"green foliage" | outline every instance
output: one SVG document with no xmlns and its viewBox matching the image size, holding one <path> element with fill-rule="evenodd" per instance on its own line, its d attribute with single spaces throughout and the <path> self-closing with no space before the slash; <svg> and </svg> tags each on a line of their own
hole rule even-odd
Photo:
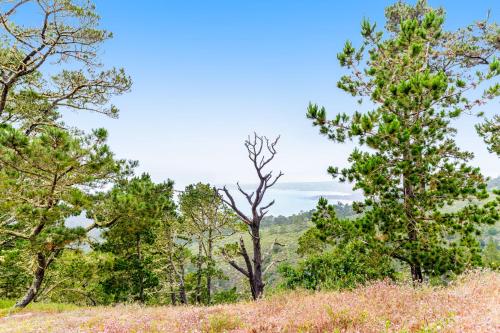
<svg viewBox="0 0 500 333">
<path fill-rule="evenodd" d="M 0 249 L 0 298 L 9 299 L 15 299 L 21 296 L 26 290 L 29 287 L 30 279 L 29 262 L 29 253 L 27 253 L 26 242 L 20 241 L 8 243 Z"/>
<path fill-rule="evenodd" d="M 485 247 L 483 250 L 483 261 L 485 266 L 490 268 L 496 270 L 500 268 L 500 247 L 497 242 L 490 237 L 487 242 Z"/>
<path fill-rule="evenodd" d="M 204 326 L 201 332 L 208 333 L 222 333 L 231 331 L 237 329 L 241 326 L 241 321 L 236 317 L 223 313 L 216 313 L 209 316 L 208 319 L 208 325 Z"/>
<path fill-rule="evenodd" d="M 125 161 L 116 161 L 106 144 L 106 131 L 98 130 L 88 135 L 73 135 L 67 131 L 52 127 L 43 128 L 37 136 L 28 136 L 22 132 L 8 125 L 3 125 L 0 129 L 0 193 L 3 199 L 0 208 L 2 215 L 2 223 L 0 227 L 0 240 L 3 245 L 0 251 L 0 256 L 8 259 L 17 256 L 21 259 L 9 266 L 9 274 L 1 274 L 4 279 L 13 278 L 25 281 L 25 275 L 42 276 L 56 258 L 60 256 L 65 248 L 82 242 L 86 237 L 88 231 L 97 226 L 96 224 L 88 227 L 70 227 L 64 222 L 67 218 L 79 215 L 94 204 L 92 192 L 109 182 L 112 178 L 117 177 L 128 167 Z M 40 290 L 32 284 L 30 290 Z"/>
<path fill-rule="evenodd" d="M 122 181 L 114 186 L 109 192 L 99 195 L 100 203 L 88 212 L 88 216 L 95 216 L 97 220 L 103 219 L 115 221 L 113 225 L 102 234 L 103 243 L 95 245 L 96 250 L 112 254 L 112 263 L 102 282 L 103 292 L 110 296 L 112 302 L 122 302 L 135 300 L 146 302 L 149 290 L 159 285 L 159 276 L 154 270 L 155 266 L 153 252 L 157 229 L 164 218 L 173 212 L 175 208 L 173 201 L 173 182 L 169 181 L 165 183 L 155 184 L 147 173 L 141 176 Z"/>
<path fill-rule="evenodd" d="M 316 290 L 335 290 L 349 288 L 353 288 L 368 281 L 373 280 L 380 279 L 393 274 L 393 270 L 390 263 L 386 258 L 376 255 L 370 250 L 366 250 L 363 243 L 351 243 L 344 247 L 338 247 L 320 254 L 311 255 L 294 267 L 288 264 L 280 267 L 280 272 L 284 279 L 283 286 L 291 289 L 300 288 Z"/>
<path fill-rule="evenodd" d="M 239 300 L 240 296 L 237 291 L 236 287 L 235 287 L 225 290 L 221 290 L 217 292 L 213 295 L 213 301 L 212 299 L 213 304 L 221 304 L 234 303 Z"/>
<path fill-rule="evenodd" d="M 110 103 L 111 96 L 122 94 L 130 89 L 131 81 L 122 69 L 102 70 L 99 58 L 99 49 L 104 42 L 112 37 L 111 33 L 99 28 L 99 17 L 96 13 L 94 6 L 90 1 L 54 0 L 40 2 L 19 0 L 17 1 L 2 1 L 2 14 L 3 28 L 0 32 L 0 66 L 2 70 L 2 80 L 0 80 L 0 123 L 14 124 L 28 133 L 34 133 L 41 127 L 53 125 L 60 122 L 60 108 L 103 113 L 114 118 L 118 115 L 118 108 Z M 68 65 L 58 72 L 50 71 L 51 75 L 46 75 L 41 70 L 50 64 Z M 20 25 L 14 21 L 21 15 L 30 15 L 30 26 Z"/>
<path fill-rule="evenodd" d="M 476 128 L 479 134 L 483 137 L 484 141 L 487 145 L 490 152 L 495 153 L 500 156 L 500 115 L 495 115 L 491 120 L 487 120 L 481 124 L 476 125 Z"/>
<path fill-rule="evenodd" d="M 189 237 L 197 244 L 197 253 L 192 259 L 192 263 L 196 270 L 187 276 L 186 285 L 193 285 L 193 302 L 200 303 L 210 304 L 214 280 L 224 276 L 217 264 L 216 255 L 220 252 L 218 243 L 229 235 L 233 234 L 238 230 L 243 230 L 244 226 L 236 217 L 234 213 L 225 205 L 214 187 L 208 184 L 199 183 L 192 185 L 188 185 L 185 189 L 179 196 L 179 210 L 183 220 L 185 233 Z"/>
<path fill-rule="evenodd" d="M 74 304 L 82 306 L 94 306 L 100 304 L 108 304 L 111 302 L 110 298 L 104 291 L 102 282 L 107 272 L 113 263 L 112 256 L 103 254 L 95 251 L 85 252 L 81 250 L 66 250 L 54 264 L 46 276 L 43 286 L 37 298 L 38 301 L 56 303 Z"/>
<path fill-rule="evenodd" d="M 356 223 L 356 229 L 364 231 L 362 239 L 374 249 L 410 266 L 414 280 L 422 280 L 424 274 L 432 276 L 451 271 L 458 272 L 481 263 L 480 248 L 474 236 L 480 232 L 479 225 L 492 224 L 499 219 L 498 200 L 493 200 L 481 206 L 471 202 L 457 211 L 443 212 L 443 207 L 457 202 L 488 197 L 485 180 L 479 169 L 468 165 L 474 154 L 459 150 L 454 141 L 455 129 L 449 125 L 453 119 L 497 96 L 498 92 L 494 85 L 486 90 L 480 99 L 472 99 L 466 94 L 498 75 L 496 39 L 498 28 L 495 23 L 481 22 L 453 32 L 443 31 L 444 11 L 428 7 L 426 2 L 421 0 L 414 6 L 399 2 L 386 9 L 386 34 L 365 20 L 362 25 L 363 44 L 357 49 L 348 41 L 338 57 L 340 64 L 350 72 L 338 81 L 339 88 L 361 99 L 367 98 L 374 106 L 373 110 L 351 114 L 341 113 L 327 121 L 325 108 L 310 104 L 307 115 L 325 136 L 336 142 L 343 143 L 348 139 L 357 141 L 358 146 L 349 157 L 350 167 L 340 170 L 334 166 L 328 170 L 334 177 L 354 183 L 354 189 L 363 190 L 366 200 L 353 206 L 356 211 L 365 213 Z M 345 229 L 350 240 L 358 236 Z"/>
<path fill-rule="evenodd" d="M 320 198 L 317 209 L 311 218 L 314 226 L 300 237 L 298 253 L 307 256 L 305 260 L 300 261 L 296 267 L 286 264 L 280 267 L 280 272 L 284 279 L 283 285 L 287 288 L 301 288 L 317 290 L 322 289 L 333 289 L 352 288 L 367 281 L 387 277 L 393 277 L 394 269 L 390 259 L 383 255 L 379 247 L 367 243 L 365 234 L 374 233 L 361 223 L 362 219 L 337 219 L 334 206 L 328 204 L 326 199 Z"/>
<path fill-rule="evenodd" d="M 118 109 L 110 103 L 111 97 L 129 90 L 131 81 L 122 69 L 101 70 L 98 55 L 99 46 L 112 35 L 99 28 L 99 18 L 91 1 L 52 0 L 46 1 L 1 1 L 2 28 L 0 32 L 0 65 L 2 74 L 0 84 L 0 195 L 3 199 L 0 205 L 0 255 L 6 265 L 0 269 L 0 285 L 15 281 L 16 287 L 0 287 L 6 296 L 20 297 L 20 289 L 25 288 L 25 297 L 16 305 L 22 307 L 38 297 L 49 267 L 70 247 L 77 247 L 85 240 L 88 231 L 104 224 L 96 221 L 88 227 L 67 227 L 66 218 L 75 217 L 90 209 L 95 202 L 92 193 L 128 173 L 132 165 L 116 159 L 106 144 L 107 130 L 98 129 L 87 135 L 75 129 L 67 129 L 61 118 L 61 109 L 85 110 L 116 116 Z M 26 15 L 30 17 L 29 26 L 19 25 L 15 20 Z M 48 63 L 52 65 L 49 76 L 43 70 Z"/>
</svg>

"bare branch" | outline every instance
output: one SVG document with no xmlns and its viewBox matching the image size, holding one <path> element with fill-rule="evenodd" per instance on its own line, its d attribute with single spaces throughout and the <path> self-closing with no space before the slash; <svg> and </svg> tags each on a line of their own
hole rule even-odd
<svg viewBox="0 0 500 333">
<path fill-rule="evenodd" d="M 278 180 L 278 179 L 284 175 L 284 173 L 282 173 L 281 170 L 277 177 L 270 183 L 266 184 L 266 188 L 269 188 L 273 186 Z"/>
<path fill-rule="evenodd" d="M 11 230 L 0 230 L 0 233 L 2 233 L 17 237 L 17 238 L 30 239 L 29 235 L 26 235 L 22 233 Z"/>
<path fill-rule="evenodd" d="M 268 270 L 274 265 L 281 262 L 285 261 L 285 259 L 278 259 L 280 260 L 275 260 L 273 261 L 264 269 L 262 274 L 265 275 Z"/>
<path fill-rule="evenodd" d="M 94 217 L 94 222 L 89 226 L 85 229 L 88 232 L 96 228 L 108 228 L 115 224 L 121 217 L 122 216 L 117 216 L 107 222 L 101 223 L 97 222 L 97 218 Z"/>
<path fill-rule="evenodd" d="M 253 204 L 252 199 L 252 198 L 255 193 L 256 192 L 251 192 L 253 193 L 249 194 L 242 189 L 239 184 L 238 182 L 237 184 L 238 190 L 245 196 L 249 204 L 251 205 Z"/>
<path fill-rule="evenodd" d="M 225 186 L 222 189 L 227 197 L 228 197 L 229 201 L 227 201 L 221 194 L 221 200 L 232 208 L 236 213 L 243 221 L 245 223 L 249 225 L 250 225 L 252 220 L 248 217 L 240 210 L 237 207 L 233 197 L 232 196 Z"/>
<path fill-rule="evenodd" d="M 243 257 L 245 261 L 245 263 L 247 267 L 248 276 L 253 279 L 253 274 L 254 274 L 252 265 L 247 251 L 245 246 L 244 241 L 242 237 L 240 237 L 240 243 L 239 241 L 240 247 L 240 253 Z"/>
</svg>

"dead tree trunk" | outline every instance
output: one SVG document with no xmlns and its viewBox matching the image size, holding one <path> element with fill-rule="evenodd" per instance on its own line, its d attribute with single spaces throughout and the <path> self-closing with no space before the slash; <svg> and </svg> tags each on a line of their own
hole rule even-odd
<svg viewBox="0 0 500 333">
<path fill-rule="evenodd" d="M 266 136 L 258 136 L 255 132 L 253 138 L 249 137 L 245 142 L 245 146 L 248 152 L 248 156 L 257 174 L 259 181 L 256 189 L 253 193 L 248 193 L 240 187 L 239 183 L 237 183 L 238 190 L 246 199 L 250 207 L 251 215 L 247 215 L 237 206 L 233 197 L 226 187 L 221 188 L 221 199 L 229 206 L 248 227 L 252 240 L 252 260 L 246 249 L 243 239 L 240 237 L 239 249 L 239 253 L 243 258 L 245 262 L 245 267 L 240 266 L 240 264 L 230 258 L 226 255 L 229 264 L 241 273 L 247 277 L 251 291 L 254 300 L 262 298 L 265 284 L 263 280 L 263 259 L 261 246 L 260 229 L 260 225 L 263 218 L 267 213 L 269 208 L 274 204 L 274 200 L 264 205 L 262 203 L 265 194 L 268 189 L 272 187 L 283 174 L 281 171 L 277 176 L 272 176 L 272 171 L 266 172 L 263 170 L 274 158 L 277 153 L 275 148 L 279 140 L 279 135 L 274 141 L 270 141 Z"/>
</svg>

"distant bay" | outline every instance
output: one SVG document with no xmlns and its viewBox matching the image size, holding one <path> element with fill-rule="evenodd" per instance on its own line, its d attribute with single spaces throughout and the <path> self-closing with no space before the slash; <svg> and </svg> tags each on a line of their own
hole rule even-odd
<svg viewBox="0 0 500 333">
<path fill-rule="evenodd" d="M 360 193 L 352 191 L 351 184 L 340 184 L 333 181 L 329 182 L 306 182 L 278 183 L 267 192 L 264 202 L 265 203 L 275 200 L 275 204 L 271 208 L 269 214 L 275 216 L 281 215 L 288 216 L 304 211 L 308 211 L 315 208 L 320 197 L 328 199 L 332 204 L 340 202 L 344 204 L 348 204 L 361 199 L 362 197 Z M 238 191 L 235 185 L 227 185 L 228 189 L 233 193 L 236 201 L 243 208 L 249 207 L 247 201 Z M 242 184 L 242 188 L 250 193 L 257 186 L 249 184 Z"/>
</svg>

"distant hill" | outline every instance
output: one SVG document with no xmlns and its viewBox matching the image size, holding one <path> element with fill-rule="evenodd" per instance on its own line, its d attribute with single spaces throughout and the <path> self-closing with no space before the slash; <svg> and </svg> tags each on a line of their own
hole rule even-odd
<svg viewBox="0 0 500 333">
<path fill-rule="evenodd" d="M 500 176 L 495 178 L 494 178 L 489 181 L 488 184 L 488 189 L 496 189 L 494 188 L 500 189 Z"/>
</svg>

